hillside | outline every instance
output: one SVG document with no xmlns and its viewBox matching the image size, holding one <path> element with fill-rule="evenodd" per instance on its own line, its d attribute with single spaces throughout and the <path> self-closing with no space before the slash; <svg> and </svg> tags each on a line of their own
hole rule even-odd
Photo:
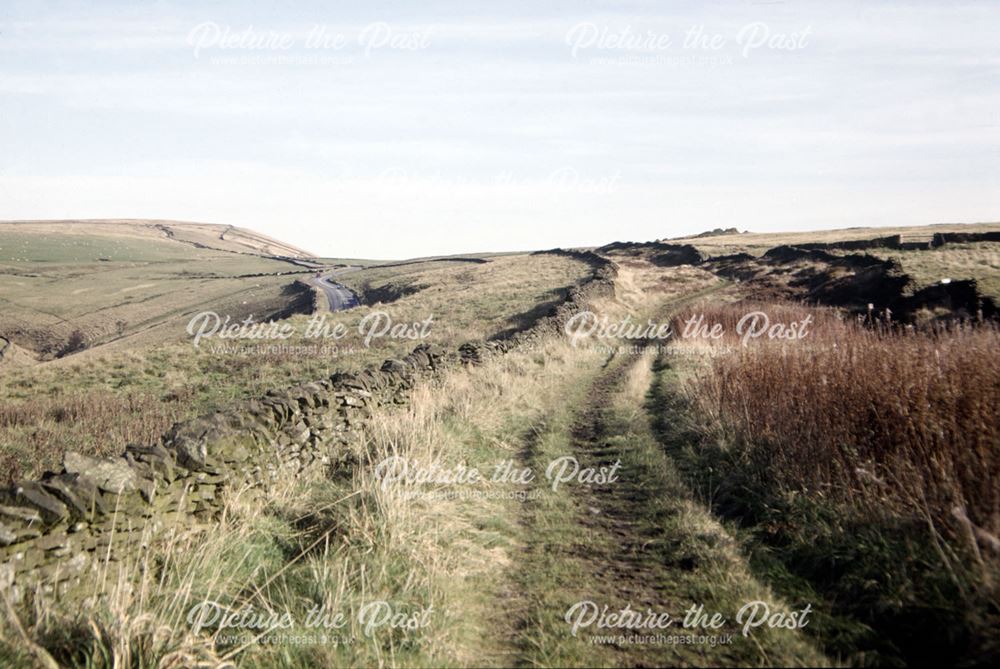
<svg viewBox="0 0 1000 669">
<path fill-rule="evenodd" d="M 307 259 L 314 257 L 311 253 L 253 231 L 235 226 L 227 225 L 147 219 L 84 219 L 71 220 L 0 221 L 0 225 L 9 226 L 15 231 L 27 234 L 64 235 L 74 236 L 83 235 L 103 240 L 117 240 L 121 243 L 131 239 L 133 244 L 167 240 L 205 250 L 215 250 L 235 253 Z"/>
<path fill-rule="evenodd" d="M 227 310 L 235 315 L 279 315 L 307 309 L 311 296 L 294 281 L 314 269 L 305 252 L 248 230 L 226 226 L 158 221 L 56 221 L 0 222 L 0 305 L 4 310 L 0 333 L 42 361 L 138 335 L 149 341 L 164 336 L 169 324 L 179 322 L 204 309 Z"/>
<path fill-rule="evenodd" d="M 177 419 L 217 408 L 236 397 L 247 397 L 336 369 L 355 369 L 391 355 L 402 355 L 414 345 L 411 339 L 376 338 L 369 347 L 355 336 L 329 342 L 303 339 L 302 333 L 319 300 L 309 282 L 319 268 L 363 297 L 364 306 L 339 314 L 328 314 L 330 327 L 340 323 L 355 330 L 366 315 L 382 311 L 398 321 L 417 322 L 433 317 L 434 341 L 460 343 L 468 338 L 486 338 L 533 321 L 587 274 L 587 265 L 570 257 L 521 254 L 476 258 L 418 259 L 404 262 L 316 261 L 309 268 L 271 257 L 205 248 L 151 233 L 150 227 L 103 223 L 82 234 L 76 225 L 41 224 L 0 226 L 0 304 L 0 335 L 14 343 L 0 361 L 0 393 L 7 399 L 7 417 L 0 416 L 0 469 L 6 478 L 34 474 L 56 464 L 69 447 L 109 456 L 135 440 L 154 438 Z M 283 318 L 299 330 L 296 337 L 269 351 L 257 351 L 250 342 L 227 347 L 222 340 L 195 349 L 186 330 L 193 315 L 212 311 L 236 323 L 251 315 L 256 323 Z"/>
<path fill-rule="evenodd" d="M 937 660 L 977 666 L 995 659 L 1000 550 L 997 510 L 1000 472 L 1000 309 L 981 289 L 1000 279 L 993 238 L 981 226 L 953 227 L 918 242 L 847 231 L 753 237 L 752 253 L 721 253 L 682 242 L 616 242 L 597 249 L 440 257 L 394 262 L 294 259 L 207 247 L 203 231 L 178 230 L 185 240 L 115 226 L 42 233 L 2 227 L 8 306 L 45 341 L 123 313 L 152 324 L 50 358 L 0 339 L 0 465 L 12 484 L 0 490 L 0 589 L 10 604 L 0 624 L 0 662 L 7 666 L 541 666 L 910 666 Z M 266 307 L 286 336 L 207 337 L 198 345 L 184 329 L 193 310 L 240 314 Z M 285 614 L 288 621 L 246 631 L 218 621 L 211 606 L 239 612 L 242 620 Z M 315 290 L 346 291 L 350 301 L 322 300 Z M 317 610 L 342 623 L 318 630 Z M 246 232 L 240 244 L 263 243 Z"/>
</svg>

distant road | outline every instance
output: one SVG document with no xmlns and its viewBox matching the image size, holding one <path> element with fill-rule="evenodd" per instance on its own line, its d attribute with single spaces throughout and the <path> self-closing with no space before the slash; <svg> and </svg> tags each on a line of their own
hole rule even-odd
<svg viewBox="0 0 1000 669">
<path fill-rule="evenodd" d="M 361 268 L 353 267 L 347 267 L 324 275 L 320 277 L 312 277 L 308 280 L 309 284 L 322 290 L 327 298 L 330 311 L 335 312 L 360 306 L 358 299 L 352 291 L 346 287 L 330 280 L 331 276 L 355 270 Z"/>
</svg>

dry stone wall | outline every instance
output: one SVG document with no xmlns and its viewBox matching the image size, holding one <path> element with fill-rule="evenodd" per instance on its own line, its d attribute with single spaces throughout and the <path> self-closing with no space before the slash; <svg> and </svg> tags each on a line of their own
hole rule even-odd
<svg viewBox="0 0 1000 669">
<path fill-rule="evenodd" d="M 591 264 L 591 278 L 570 289 L 567 299 L 528 329 L 502 339 L 463 345 L 456 354 L 431 345 L 421 345 L 404 358 L 387 360 L 379 367 L 356 373 L 337 373 L 325 379 L 288 388 L 173 426 L 156 445 L 130 445 L 119 458 L 103 459 L 70 452 L 65 455 L 63 470 L 0 491 L 0 590 L 17 602 L 36 592 L 88 595 L 96 592 L 101 568 L 147 549 L 156 537 L 171 529 L 181 530 L 212 522 L 222 509 L 224 491 L 235 486 L 265 489 L 272 480 L 317 465 L 337 466 L 353 436 L 377 407 L 407 402 L 412 386 L 421 378 L 460 362 L 474 363 L 555 331 L 592 298 L 613 296 L 617 265 L 592 253 L 558 251 Z"/>
</svg>

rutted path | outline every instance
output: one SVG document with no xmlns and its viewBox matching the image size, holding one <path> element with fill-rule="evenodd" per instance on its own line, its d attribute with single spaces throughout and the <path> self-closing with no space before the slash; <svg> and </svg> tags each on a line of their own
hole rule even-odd
<svg viewBox="0 0 1000 669">
<path fill-rule="evenodd" d="M 523 592 L 510 600 L 508 610 L 519 618 L 516 663 L 523 666 L 673 666 L 828 663 L 798 631 L 757 629 L 744 638 L 733 618 L 744 603 L 762 599 L 776 611 L 786 608 L 752 577 L 735 542 L 713 518 L 691 498 L 652 433 L 643 406 L 650 379 L 651 355 L 619 355 L 611 355 L 593 378 L 562 437 L 548 434 L 525 452 L 525 462 L 540 472 L 556 457 L 569 455 L 577 459 L 581 468 L 607 472 L 616 467 L 617 480 L 604 484 L 565 483 L 554 490 L 543 476 L 537 484 L 546 490 L 538 501 L 524 506 L 526 541 L 523 560 L 517 560 L 515 580 Z M 580 627 L 574 637 L 566 611 L 582 601 L 616 614 L 627 607 L 639 615 L 669 613 L 675 622 L 668 628 L 599 628 L 595 625 Z M 687 609 L 700 603 L 706 612 L 719 612 L 729 620 L 721 630 L 687 629 L 680 625 Z"/>
</svg>

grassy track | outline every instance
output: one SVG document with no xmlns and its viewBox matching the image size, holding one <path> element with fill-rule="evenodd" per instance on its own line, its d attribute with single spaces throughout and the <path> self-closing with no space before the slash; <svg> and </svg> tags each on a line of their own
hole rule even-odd
<svg viewBox="0 0 1000 669">
<path fill-rule="evenodd" d="M 568 451 L 578 458 L 582 467 L 608 467 L 621 462 L 619 481 L 605 485 L 568 485 L 546 489 L 538 504 L 526 508 L 528 533 L 525 559 L 517 563 L 518 579 L 528 604 L 521 628 L 519 664 L 530 666 L 788 665 L 801 663 L 822 664 L 824 660 L 799 633 L 786 630 L 754 630 L 751 637 L 743 637 L 732 621 L 736 612 L 746 601 L 765 600 L 774 611 L 786 608 L 752 577 L 732 538 L 690 496 L 650 430 L 648 419 L 641 409 L 651 376 L 648 356 L 610 358 L 593 381 L 565 431 L 542 438 L 531 459 L 539 469 Z M 705 611 L 720 612 L 731 622 L 714 632 L 674 628 L 660 632 L 638 630 L 633 633 L 646 639 L 630 639 L 630 630 L 586 630 L 573 637 L 564 615 L 570 607 L 584 599 L 616 611 L 628 606 L 637 611 L 668 612 L 678 620 L 691 605 L 703 604 Z M 710 637 L 699 644 L 669 643 L 662 638 L 689 635 Z M 731 633 L 732 644 L 723 643 Z"/>
</svg>

